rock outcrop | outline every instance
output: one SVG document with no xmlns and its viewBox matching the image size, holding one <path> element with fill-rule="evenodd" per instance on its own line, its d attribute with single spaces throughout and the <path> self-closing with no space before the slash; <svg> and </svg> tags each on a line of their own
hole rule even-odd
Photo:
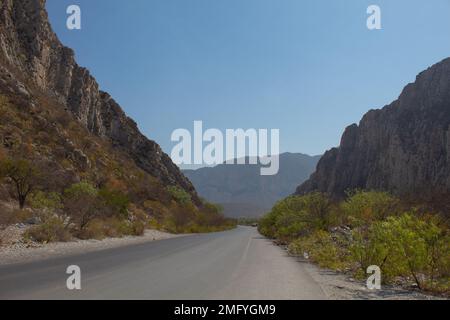
<svg viewBox="0 0 450 320">
<path fill-rule="evenodd" d="M 371 110 L 366 114 L 358 125 L 354 124 L 348 127 L 342 137 L 340 146 L 329 151 L 320 160 L 316 171 L 311 178 L 297 189 L 297 194 L 303 194 L 314 191 L 329 193 L 335 197 L 342 197 L 347 190 L 357 189 L 386 190 L 399 195 L 420 196 L 427 194 L 445 194 L 450 192 L 450 58 L 444 60 L 418 75 L 415 82 L 406 86 L 398 100 L 380 110 Z"/>
<path fill-rule="evenodd" d="M 27 83 L 55 99 L 65 108 L 69 111 L 92 133 L 105 139 L 110 140 L 113 145 L 129 154 L 139 167 L 157 178 L 165 184 L 178 185 L 192 194 L 197 199 L 195 190 L 191 183 L 165 153 L 161 149 L 159 145 L 145 137 L 139 130 L 135 122 L 126 115 L 118 104 L 106 93 L 99 90 L 99 85 L 86 69 L 77 64 L 72 50 L 62 45 L 51 28 L 45 8 L 45 0 L 2 0 L 0 4 L 0 65 L 16 76 L 20 75 Z"/>
</svg>

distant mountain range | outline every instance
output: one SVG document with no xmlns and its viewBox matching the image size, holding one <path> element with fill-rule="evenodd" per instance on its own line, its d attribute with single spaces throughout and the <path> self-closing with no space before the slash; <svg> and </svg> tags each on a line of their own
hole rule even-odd
<svg viewBox="0 0 450 320">
<path fill-rule="evenodd" d="M 194 185 L 200 196 L 212 202 L 221 204 L 224 208 L 224 212 L 227 216 L 234 217 L 255 217 L 260 216 L 269 211 L 276 202 L 294 192 L 297 186 L 306 180 L 315 169 L 320 156 L 312 156 L 296 153 L 285 153 L 280 155 L 280 169 L 278 174 L 274 176 L 260 176 L 260 165 L 228 165 L 224 164 L 213 167 L 208 167 L 195 170 L 184 170 L 183 172 L 190 180 Z"/>
<path fill-rule="evenodd" d="M 369 111 L 358 124 L 350 125 L 343 134 L 340 146 L 325 153 L 311 178 L 297 189 L 298 195 L 316 191 L 325 192 L 337 198 L 343 197 L 347 190 L 358 189 L 390 191 L 398 195 L 423 200 L 439 198 L 448 200 L 450 193 L 450 57 L 423 71 L 418 75 L 415 82 L 406 86 L 398 99 L 382 109 Z"/>
</svg>

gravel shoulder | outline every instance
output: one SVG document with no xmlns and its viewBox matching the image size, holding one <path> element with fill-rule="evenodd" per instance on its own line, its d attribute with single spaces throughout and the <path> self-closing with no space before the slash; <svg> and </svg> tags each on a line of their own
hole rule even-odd
<svg viewBox="0 0 450 320">
<path fill-rule="evenodd" d="M 69 242 L 61 242 L 44 244 L 40 244 L 32 242 L 27 242 L 23 240 L 22 236 L 28 227 L 24 225 L 14 225 L 0 231 L 0 266 L 42 260 L 54 257 L 58 257 L 78 254 L 137 244 L 167 239 L 187 235 L 177 235 L 163 232 L 156 230 L 146 230 L 144 236 L 131 236 L 120 238 L 109 238 L 102 240 L 76 240 Z"/>
</svg>

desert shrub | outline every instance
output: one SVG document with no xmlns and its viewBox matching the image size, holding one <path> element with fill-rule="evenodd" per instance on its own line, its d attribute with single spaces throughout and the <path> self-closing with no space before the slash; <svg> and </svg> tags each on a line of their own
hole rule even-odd
<svg viewBox="0 0 450 320">
<path fill-rule="evenodd" d="M 258 227 L 258 231 L 263 235 L 269 238 L 274 239 L 276 234 L 276 229 L 275 225 L 277 217 L 277 215 L 272 211 L 267 214 L 260 219 Z"/>
<path fill-rule="evenodd" d="M 28 239 L 43 243 L 56 242 L 60 241 L 65 243 L 71 239 L 71 234 L 67 229 L 63 219 L 59 217 L 55 216 L 48 219 L 43 223 L 37 226 L 35 226 L 27 230 L 24 237 Z"/>
<path fill-rule="evenodd" d="M 389 248 L 389 252 L 386 269 L 401 275 L 407 274 L 411 275 L 419 288 L 423 289 L 429 286 L 434 286 L 435 279 L 444 275 L 446 271 L 449 255 L 450 257 L 449 237 L 432 221 L 426 221 L 409 214 L 404 214 L 399 217 L 390 217 L 384 222 L 380 222 L 378 231 L 385 245 Z"/>
<path fill-rule="evenodd" d="M 258 226 L 260 220 L 261 219 L 257 218 L 241 217 L 243 218 L 238 218 L 237 223 L 239 224 L 237 225 L 250 226 Z"/>
<path fill-rule="evenodd" d="M 133 235 L 133 227 L 132 222 L 131 222 L 127 220 L 115 218 L 109 218 L 111 219 L 107 219 L 105 225 L 107 230 L 106 234 L 110 237 L 121 237 L 129 235 Z"/>
<path fill-rule="evenodd" d="M 160 216 L 151 215 L 150 223 L 162 230 L 173 233 L 203 233 L 227 230 L 236 227 L 236 220 L 227 218 L 221 213 L 221 207 L 210 203 L 204 202 L 201 207 L 197 207 L 191 202 L 184 203 L 183 205 L 172 200 L 170 207 Z M 147 206 L 151 204 L 150 202 L 146 202 Z"/>
<path fill-rule="evenodd" d="M 55 192 L 51 192 L 47 193 L 42 191 L 37 191 L 31 195 L 29 202 L 30 202 L 30 206 L 34 209 L 41 210 L 48 210 L 53 212 L 62 209 L 63 205 L 62 203 L 62 199 L 61 195 Z"/>
<path fill-rule="evenodd" d="M 85 195 L 95 196 L 98 194 L 98 190 L 91 184 L 87 182 L 82 182 L 74 184 L 65 190 L 65 196 L 68 197 L 79 197 Z"/>
<path fill-rule="evenodd" d="M 8 225 L 20 223 L 25 223 L 33 216 L 33 212 L 29 210 L 4 208 L 0 207 L 0 225 Z"/>
<path fill-rule="evenodd" d="M 289 252 L 296 255 L 308 254 L 310 259 L 321 266 L 332 269 L 353 271 L 356 277 L 366 277 L 366 271 L 369 266 L 376 265 L 382 269 L 382 278 L 385 283 L 396 281 L 404 282 L 413 279 L 419 288 L 447 294 L 450 292 L 450 236 L 448 222 L 443 215 L 429 213 L 422 207 L 412 208 L 395 197 L 385 192 L 371 192 L 356 191 L 341 203 L 333 203 L 325 196 L 317 193 L 304 196 L 291 196 L 277 203 L 270 212 L 259 221 L 259 231 L 266 236 L 288 245 Z"/>
<path fill-rule="evenodd" d="M 310 235 L 296 240 L 289 245 L 288 249 L 291 254 L 298 255 L 302 255 L 306 254 L 313 262 L 317 263 L 320 267 L 327 268 L 334 270 L 344 270 L 349 266 L 350 262 L 348 251 L 347 251 L 336 243 L 328 232 L 322 230 L 318 230 Z"/>
<path fill-rule="evenodd" d="M 1 202 L 0 203 L 0 227 L 3 226 L 5 226 L 11 224 L 11 221 L 13 217 L 13 209 Z"/>
<path fill-rule="evenodd" d="M 347 219 L 349 224 L 355 226 L 363 225 L 376 220 L 383 220 L 390 216 L 398 214 L 401 211 L 400 200 L 386 192 L 366 191 L 356 191 L 348 194 L 347 200 L 342 203 L 340 207 L 342 213 Z"/>
<path fill-rule="evenodd" d="M 260 232 L 269 237 L 278 239 L 284 242 L 289 242 L 299 237 L 305 236 L 316 230 L 322 230 L 326 231 L 332 224 L 331 217 L 331 212 L 332 204 L 328 197 L 320 193 L 313 193 L 305 196 L 292 196 L 280 201 L 276 204 L 268 215 L 261 219 L 259 227 Z"/>
<path fill-rule="evenodd" d="M 120 238 L 124 236 L 139 236 L 144 234 L 145 230 L 145 223 L 139 220 L 133 221 L 117 218 L 119 217 L 112 217 L 108 218 L 98 218 L 94 219 L 87 224 L 85 228 L 77 233 L 77 237 L 81 239 L 94 239 L 101 240 L 108 237 L 116 238 Z"/>
<path fill-rule="evenodd" d="M 102 209 L 102 215 L 109 216 L 119 216 L 125 219 L 128 215 L 128 207 L 130 202 L 128 198 L 125 194 L 118 190 L 114 190 L 103 188 L 98 192 L 98 196 L 100 201 L 100 205 Z"/>
<path fill-rule="evenodd" d="M 188 205 L 192 200 L 191 195 L 183 189 L 177 186 L 170 186 L 166 188 L 168 189 L 167 190 L 174 200 L 180 204 L 181 205 Z"/>
<path fill-rule="evenodd" d="M 188 208 L 181 206 L 177 203 L 173 203 L 168 214 L 163 217 L 162 222 L 163 228 L 167 231 L 173 233 L 184 233 L 188 225 L 192 220 L 195 215 L 193 208 Z"/>
<path fill-rule="evenodd" d="M 150 200 L 146 200 L 143 205 L 144 208 L 148 211 L 149 215 L 150 216 L 155 218 L 156 219 L 161 219 L 161 218 L 169 213 L 169 210 L 165 205 L 158 201 Z"/>
<path fill-rule="evenodd" d="M 438 283 L 438 279 L 448 276 L 450 250 L 449 243 L 450 239 L 446 231 L 441 229 L 432 221 L 419 218 L 410 213 L 406 213 L 399 216 L 388 218 L 384 221 L 379 221 L 370 226 L 366 232 L 354 231 L 354 241 L 351 250 L 363 273 L 368 266 L 377 265 L 381 268 L 384 279 L 387 283 L 397 276 L 411 276 L 420 289 L 435 287 Z"/>
<path fill-rule="evenodd" d="M 202 204 L 201 211 L 206 212 L 204 213 L 215 215 L 222 214 L 224 209 L 222 205 L 208 202 L 209 201 L 202 200 Z"/>
<path fill-rule="evenodd" d="M 131 223 L 131 233 L 130 235 L 136 236 L 140 236 L 144 235 L 146 227 L 146 224 L 142 221 L 137 220 L 132 222 Z"/>
<path fill-rule="evenodd" d="M 35 165 L 28 160 L 24 159 L 6 159 L 0 162 L 0 177 L 5 177 L 9 179 L 12 183 L 14 187 L 19 204 L 20 208 L 23 209 L 25 205 L 27 198 L 30 194 L 37 186 L 40 177 L 40 173 Z"/>
<path fill-rule="evenodd" d="M 261 222 L 261 230 L 264 234 L 273 238 L 276 238 L 282 241 L 288 241 L 304 235 L 308 226 L 307 218 L 308 214 L 305 209 L 302 197 L 293 196 L 285 199 L 277 203 L 272 210 Z"/>
<path fill-rule="evenodd" d="M 76 234 L 79 239 L 83 239 L 86 240 L 91 239 L 102 240 L 109 236 L 106 231 L 105 222 L 105 221 L 98 219 L 94 219 L 88 223 L 84 228 L 76 233 Z"/>
<path fill-rule="evenodd" d="M 387 278 L 391 278 L 396 274 L 387 269 L 385 264 L 389 253 L 389 248 L 385 246 L 380 233 L 379 225 L 367 226 L 357 228 L 352 231 L 353 241 L 350 247 L 350 251 L 353 259 L 357 264 L 359 268 L 356 272 L 356 277 L 364 277 L 366 273 L 367 268 L 372 265 L 376 265 L 380 267 L 383 272 L 383 277 L 386 281 Z"/>
<path fill-rule="evenodd" d="M 97 196 L 98 190 L 90 184 L 86 182 L 81 182 L 73 185 L 64 191 L 64 210 L 69 217 L 72 224 L 74 224 L 78 231 L 82 231 L 87 225 L 91 221 L 99 215 L 99 209 Z"/>
<path fill-rule="evenodd" d="M 145 229 L 149 226 L 149 217 L 147 213 L 143 210 L 134 205 L 131 205 L 130 208 L 130 218 L 129 216 L 132 226 L 132 235 L 136 235 L 137 236 L 142 235 L 145 233 Z"/>
</svg>

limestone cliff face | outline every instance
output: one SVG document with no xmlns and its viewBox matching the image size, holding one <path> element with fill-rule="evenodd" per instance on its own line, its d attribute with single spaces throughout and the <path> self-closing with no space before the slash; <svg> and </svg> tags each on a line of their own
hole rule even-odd
<svg viewBox="0 0 450 320">
<path fill-rule="evenodd" d="M 117 147 L 127 152 L 141 168 L 159 179 L 166 184 L 178 185 L 196 196 L 194 187 L 167 155 L 163 153 L 159 145 L 142 135 L 133 120 L 127 117 L 119 105 L 106 93 L 99 90 L 99 85 L 86 68 L 79 67 L 74 58 L 74 54 L 72 50 L 62 45 L 51 28 L 45 8 L 45 0 L 1 0 L 0 5 L 0 54 L 1 60 L 0 65 L 14 74 L 18 73 L 30 83 L 46 94 L 56 99 L 68 110 L 73 113 L 80 122 L 94 134 L 109 140 Z"/>
<path fill-rule="evenodd" d="M 348 127 L 343 135 L 340 146 L 327 152 L 319 162 L 317 169 L 310 179 L 297 189 L 298 195 L 314 191 L 326 192 L 336 197 L 344 196 L 345 190 L 357 189 L 387 190 L 400 195 L 417 195 L 450 192 L 450 58 L 435 65 L 418 75 L 415 82 L 406 86 L 398 100 L 380 110 L 371 110 L 363 118 L 359 124 Z"/>
</svg>

